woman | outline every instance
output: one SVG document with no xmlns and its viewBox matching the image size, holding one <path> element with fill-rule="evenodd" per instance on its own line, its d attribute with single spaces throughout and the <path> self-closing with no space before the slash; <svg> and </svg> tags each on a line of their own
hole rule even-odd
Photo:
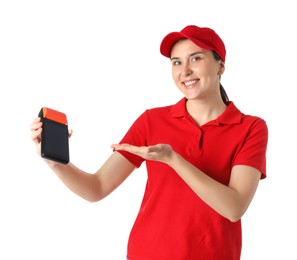
<svg viewBox="0 0 297 260">
<path fill-rule="evenodd" d="M 191 25 L 178 32 L 172 32 L 165 36 L 160 47 L 161 54 L 170 59 L 172 64 L 172 78 L 184 97 L 174 105 L 149 109 L 139 116 L 120 142 L 111 146 L 114 151 L 102 167 L 94 174 L 82 171 L 71 163 L 66 165 L 51 161 L 45 161 L 67 186 L 74 192 L 88 201 L 99 201 L 116 189 L 129 175 L 145 161 L 147 166 L 148 179 L 141 207 L 129 237 L 127 257 L 131 260 L 181 260 L 214 259 L 239 260 L 241 253 L 241 219 L 253 199 L 260 179 L 266 178 L 266 151 L 268 136 L 268 130 L 265 121 L 259 117 L 242 114 L 228 98 L 220 82 L 221 75 L 224 73 L 226 52 L 224 43 L 214 30 Z M 32 138 L 40 154 L 40 141 L 42 129 L 42 123 L 38 117 L 31 125 Z"/>
</svg>

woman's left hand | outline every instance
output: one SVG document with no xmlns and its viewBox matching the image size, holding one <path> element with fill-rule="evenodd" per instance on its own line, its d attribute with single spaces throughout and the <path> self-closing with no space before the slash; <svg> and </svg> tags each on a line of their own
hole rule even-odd
<svg viewBox="0 0 297 260">
<path fill-rule="evenodd" d="M 170 161 L 174 152 L 171 146 L 167 144 L 159 144 L 151 146 L 136 146 L 128 144 L 114 144 L 110 146 L 116 150 L 121 150 L 126 151 L 139 156 L 147 160 L 152 160 L 167 163 Z"/>
</svg>

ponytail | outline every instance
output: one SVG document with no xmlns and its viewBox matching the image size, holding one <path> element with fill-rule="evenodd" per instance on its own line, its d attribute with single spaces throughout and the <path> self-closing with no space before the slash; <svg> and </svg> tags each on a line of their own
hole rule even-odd
<svg viewBox="0 0 297 260">
<path fill-rule="evenodd" d="M 221 83 L 220 84 L 220 93 L 223 101 L 226 105 L 229 101 L 229 99 L 227 94 Z"/>
<path fill-rule="evenodd" d="M 227 94 L 221 83 L 220 84 L 220 93 L 223 101 L 226 105 L 229 101 L 229 99 Z M 212 51 L 213 55 L 215 59 L 215 60 L 219 61 L 222 60 L 220 56 L 214 51 Z"/>
</svg>

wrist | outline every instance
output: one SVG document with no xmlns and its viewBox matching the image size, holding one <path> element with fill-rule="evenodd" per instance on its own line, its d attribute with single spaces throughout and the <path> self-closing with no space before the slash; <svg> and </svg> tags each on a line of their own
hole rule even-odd
<svg viewBox="0 0 297 260">
<path fill-rule="evenodd" d="M 174 151 L 172 151 L 172 152 L 168 158 L 167 164 L 173 168 L 173 167 L 176 163 L 176 162 L 178 159 L 179 155 Z"/>
<path fill-rule="evenodd" d="M 44 159 L 45 163 L 53 170 L 60 168 L 66 165 L 63 164 L 52 160 L 46 159 Z"/>
</svg>

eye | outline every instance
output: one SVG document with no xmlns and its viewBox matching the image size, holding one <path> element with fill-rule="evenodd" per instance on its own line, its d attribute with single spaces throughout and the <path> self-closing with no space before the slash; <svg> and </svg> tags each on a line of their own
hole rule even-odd
<svg viewBox="0 0 297 260">
<path fill-rule="evenodd" d="M 173 66 L 177 66 L 181 64 L 182 63 L 178 60 L 172 60 L 172 64 Z"/>
<path fill-rule="evenodd" d="M 196 62 L 201 60 L 201 57 L 199 56 L 194 56 L 193 58 L 192 56 L 191 62 Z"/>
</svg>

